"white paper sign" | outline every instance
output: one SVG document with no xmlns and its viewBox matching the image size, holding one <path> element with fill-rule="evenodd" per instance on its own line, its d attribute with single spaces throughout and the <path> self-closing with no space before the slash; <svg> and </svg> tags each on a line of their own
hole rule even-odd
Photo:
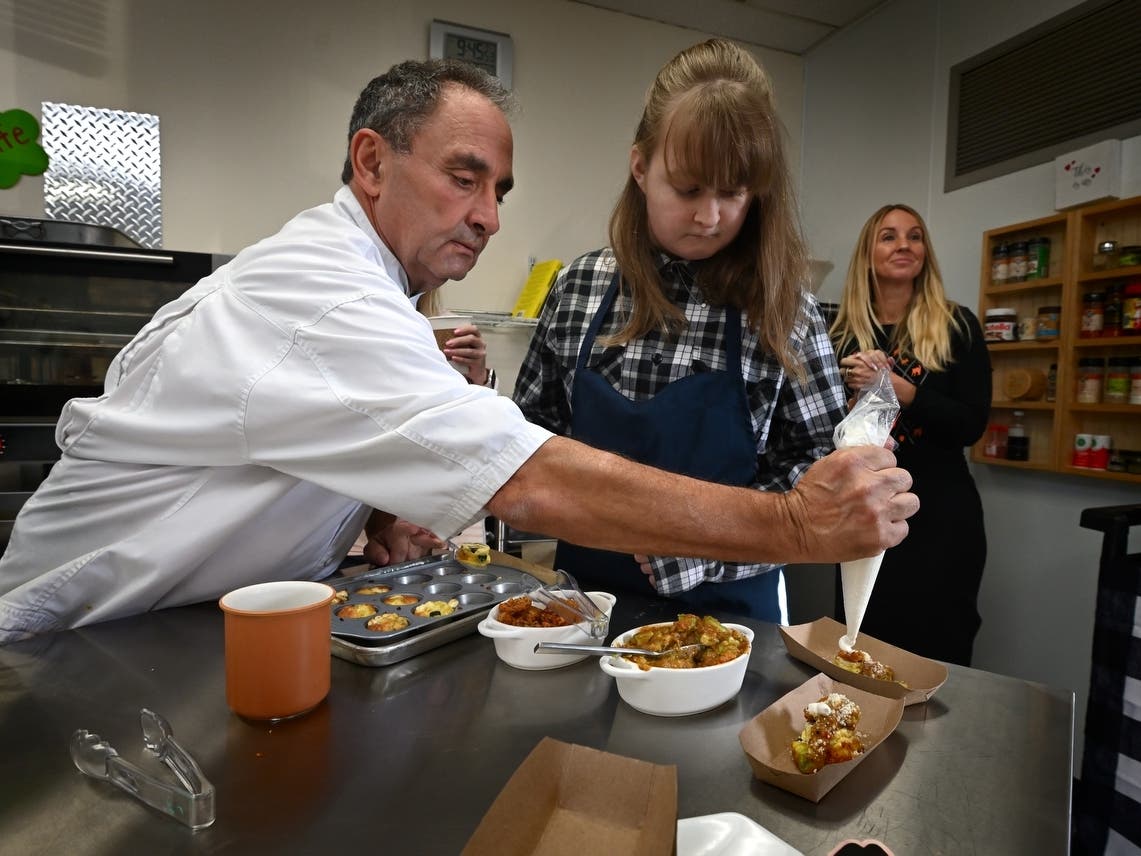
<svg viewBox="0 0 1141 856">
<path fill-rule="evenodd" d="M 1063 155 L 1055 159 L 1056 209 L 1063 209 L 1107 198 L 1119 198 L 1121 193 L 1121 146 L 1119 140 L 1106 140 L 1074 152 Z"/>
</svg>

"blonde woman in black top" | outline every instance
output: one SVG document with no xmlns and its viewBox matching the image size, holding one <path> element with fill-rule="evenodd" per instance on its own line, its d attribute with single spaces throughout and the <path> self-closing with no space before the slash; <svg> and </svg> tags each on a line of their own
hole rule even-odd
<svg viewBox="0 0 1141 856">
<path fill-rule="evenodd" d="M 865 223 L 854 250 L 836 320 L 830 330 L 844 382 L 850 396 L 874 378 L 881 367 L 890 367 L 893 387 L 902 409 L 893 431 L 899 465 L 911 473 L 922 506 L 911 522 L 910 536 L 886 553 L 860 631 L 921 655 L 969 666 L 974 639 L 981 622 L 976 603 L 987 552 L 982 506 L 964 454 L 985 431 L 991 399 L 991 369 L 981 327 L 972 311 L 947 299 L 928 230 L 919 212 L 903 204 L 880 207 Z"/>
</svg>

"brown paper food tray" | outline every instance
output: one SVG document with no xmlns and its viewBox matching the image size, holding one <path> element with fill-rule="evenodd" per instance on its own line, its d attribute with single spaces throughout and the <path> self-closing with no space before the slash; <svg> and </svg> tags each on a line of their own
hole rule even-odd
<svg viewBox="0 0 1141 856">
<path fill-rule="evenodd" d="M 846 632 L 846 627 L 833 619 L 823 617 L 810 623 L 779 628 L 790 655 L 837 680 L 865 691 L 891 698 L 903 698 L 905 706 L 925 702 L 948 680 L 948 669 L 945 664 L 923 657 L 881 641 L 863 633 L 859 633 L 856 646 L 895 671 L 897 681 L 883 681 L 850 672 L 832 662 L 839 648 L 839 640 Z"/>
<path fill-rule="evenodd" d="M 826 675 L 818 674 L 775 702 L 747 723 L 740 732 L 739 738 L 756 778 L 814 802 L 818 802 L 873 751 L 896 727 L 901 719 L 904 706 L 902 699 L 888 699 L 833 680 Z M 851 761 L 827 765 L 812 775 L 801 773 L 793 762 L 790 743 L 802 732 L 805 722 L 803 712 L 806 705 L 836 691 L 846 696 L 861 708 L 861 716 L 856 730 L 864 740 L 864 751 Z"/>
<path fill-rule="evenodd" d="M 461 852 L 466 856 L 582 856 L 586 854 L 629 854 L 633 856 L 654 856 L 675 852 L 677 819 L 676 766 L 658 765 L 548 738 L 541 740 L 508 781 Z"/>
</svg>

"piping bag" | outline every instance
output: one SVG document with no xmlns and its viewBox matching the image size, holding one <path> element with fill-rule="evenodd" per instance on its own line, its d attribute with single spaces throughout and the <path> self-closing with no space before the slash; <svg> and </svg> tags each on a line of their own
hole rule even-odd
<svg viewBox="0 0 1141 856">
<path fill-rule="evenodd" d="M 859 389 L 853 408 L 834 429 L 834 445 L 838 449 L 863 445 L 886 446 L 900 409 L 887 368 L 881 368 L 875 379 Z M 840 650 L 851 652 L 855 647 L 856 640 L 884 554 L 882 550 L 878 555 L 862 559 L 841 562 L 841 577 L 847 632 L 839 641 Z"/>
</svg>

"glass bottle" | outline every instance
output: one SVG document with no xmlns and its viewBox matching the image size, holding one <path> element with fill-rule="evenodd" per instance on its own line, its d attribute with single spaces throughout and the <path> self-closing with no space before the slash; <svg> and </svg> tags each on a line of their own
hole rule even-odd
<svg viewBox="0 0 1141 856">
<path fill-rule="evenodd" d="M 1012 416 L 1012 420 L 1007 433 L 1007 459 L 1014 461 L 1029 461 L 1029 447 L 1030 441 L 1023 423 L 1024 412 L 1020 410 L 1014 410 Z"/>
<path fill-rule="evenodd" d="M 1122 329 L 1122 317 L 1123 309 L 1122 286 L 1118 284 L 1112 284 L 1106 287 L 1104 303 L 1103 322 L 1101 337 L 1116 337 L 1121 335 Z"/>
</svg>

